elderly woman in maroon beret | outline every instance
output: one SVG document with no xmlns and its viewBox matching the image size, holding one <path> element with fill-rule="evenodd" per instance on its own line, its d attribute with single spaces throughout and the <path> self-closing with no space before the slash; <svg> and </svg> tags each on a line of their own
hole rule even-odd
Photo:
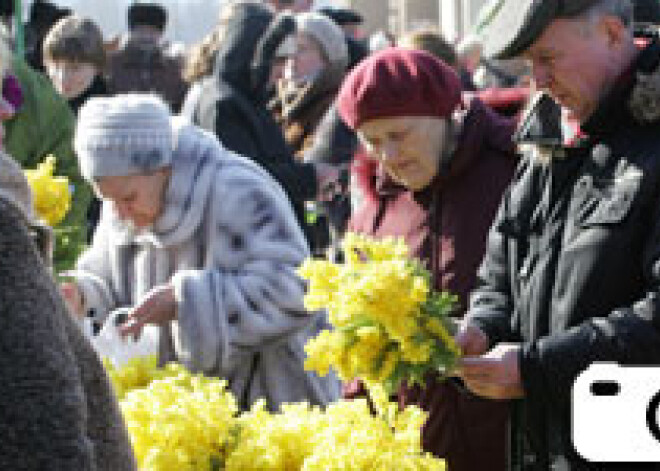
<svg viewBox="0 0 660 471">
<path fill-rule="evenodd" d="M 367 155 L 375 164 L 360 167 L 375 169 L 371 174 L 358 176 L 364 198 L 352 217 L 350 225 L 353 231 L 378 237 L 399 236 L 405 239 L 412 254 L 424 262 L 433 274 L 435 288 L 458 294 L 460 302 L 457 319 L 464 314 L 469 294 L 475 285 L 476 271 L 485 250 L 486 237 L 500 199 L 512 175 L 516 162 L 512 135 L 515 124 L 495 114 L 477 99 L 464 104 L 459 77 L 450 67 L 426 52 L 393 48 L 389 48 L 370 57 L 356 67 L 343 84 L 338 97 L 338 110 L 345 123 L 356 131 Z M 506 457 L 508 403 L 477 398 L 452 381 L 440 382 L 433 372 L 429 372 L 426 387 L 402 387 L 398 396 L 401 405 L 416 404 L 430 413 L 422 433 L 424 449 L 448 460 L 448 468 L 454 471 L 505 470 Z M 351 395 L 356 389 L 355 384 L 345 387 L 346 394 Z"/>
</svg>

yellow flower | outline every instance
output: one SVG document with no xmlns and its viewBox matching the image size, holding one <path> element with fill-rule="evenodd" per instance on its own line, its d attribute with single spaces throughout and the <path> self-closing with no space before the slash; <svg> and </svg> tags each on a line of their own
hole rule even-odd
<svg viewBox="0 0 660 471">
<path fill-rule="evenodd" d="M 129 388 L 120 404 L 141 471 L 213 471 L 222 469 L 228 471 L 251 470 L 255 471 L 400 470 L 445 470 L 444 462 L 421 451 L 420 429 L 426 415 L 416 407 L 399 411 L 395 403 L 389 402 L 387 393 L 378 385 L 368 385 L 381 414 L 373 417 L 366 400 L 332 403 L 325 410 L 305 404 L 283 404 L 279 413 L 270 413 L 264 400 L 257 401 L 249 411 L 239 415 L 235 400 L 223 381 L 190 374 L 179 365 L 170 364 L 164 368 L 156 368 L 154 358 L 137 360 L 117 370 L 107 363 L 112 381 L 123 381 L 124 388 Z M 365 327 L 360 332 L 362 338 L 377 338 L 382 333 Z"/>
<path fill-rule="evenodd" d="M 342 379 L 348 380 L 356 376 L 372 382 L 381 382 L 393 389 L 400 380 L 422 381 L 424 369 L 437 370 L 452 365 L 459 352 L 448 332 L 435 322 L 448 317 L 455 305 L 455 299 L 448 295 L 432 292 L 430 286 L 431 276 L 420 263 L 409 259 L 407 247 L 403 239 L 387 238 L 377 241 L 361 235 L 348 233 L 343 240 L 345 262 L 340 264 L 317 260 L 307 260 L 298 273 L 309 282 L 304 304 L 310 309 L 327 309 L 329 320 L 338 334 L 325 333 L 309 341 L 307 367 L 323 375 L 333 367 Z"/>
<path fill-rule="evenodd" d="M 31 170 L 32 169 L 25 170 L 25 174 L 32 191 L 35 209 L 39 217 L 51 226 L 59 224 L 65 217 L 71 205 L 71 193 L 69 189 L 69 183 L 67 177 L 58 177 L 54 176 L 54 171 L 56 163 L 56 159 L 53 155 L 48 155 L 44 162 L 38 165 L 37 169 Z"/>
</svg>

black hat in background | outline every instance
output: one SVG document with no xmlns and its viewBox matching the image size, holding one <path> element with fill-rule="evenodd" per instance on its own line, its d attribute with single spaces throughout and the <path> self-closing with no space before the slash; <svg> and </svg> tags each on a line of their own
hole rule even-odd
<svg viewBox="0 0 660 471">
<path fill-rule="evenodd" d="M 72 14 L 72 10 L 68 8 L 61 8 L 56 5 L 46 1 L 40 0 L 36 0 L 32 5 L 30 11 L 28 22 L 34 26 L 42 25 L 49 27 L 61 19 Z"/>
<path fill-rule="evenodd" d="M 15 1 L 13 0 L 0 0 L 0 17 L 11 17 L 14 15 Z"/>
<path fill-rule="evenodd" d="M 633 0 L 634 10 L 634 22 L 637 24 L 660 25 L 660 0 Z"/>
<path fill-rule="evenodd" d="M 164 7 L 155 3 L 132 3 L 128 9 L 128 25 L 130 30 L 137 26 L 151 26 L 163 31 L 164 31 L 167 21 L 167 13 Z"/>
<path fill-rule="evenodd" d="M 363 18 L 360 14 L 353 10 L 344 8 L 325 7 L 318 10 L 318 12 L 328 17 L 332 20 L 338 25 L 341 26 L 349 24 L 363 24 Z"/>
<path fill-rule="evenodd" d="M 505 59 L 514 57 L 525 51 L 542 33 L 549 24 L 556 18 L 569 18 L 578 15 L 599 0 L 492 0 L 482 9 L 477 25 L 477 32 L 482 39 L 483 51 L 484 56 L 492 58 Z"/>
</svg>

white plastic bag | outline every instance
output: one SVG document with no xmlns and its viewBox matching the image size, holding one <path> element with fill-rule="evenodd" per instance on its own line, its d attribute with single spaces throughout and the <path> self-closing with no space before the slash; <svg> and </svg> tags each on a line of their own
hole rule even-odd
<svg viewBox="0 0 660 471">
<path fill-rule="evenodd" d="M 157 326 L 150 325 L 144 326 L 141 336 L 137 341 L 130 337 L 122 338 L 117 327 L 125 321 L 129 309 L 117 309 L 110 314 L 99 333 L 90 339 L 93 346 L 101 357 L 108 358 L 114 365 L 118 367 L 124 364 L 131 358 L 152 355 L 158 354 L 159 329 Z"/>
</svg>

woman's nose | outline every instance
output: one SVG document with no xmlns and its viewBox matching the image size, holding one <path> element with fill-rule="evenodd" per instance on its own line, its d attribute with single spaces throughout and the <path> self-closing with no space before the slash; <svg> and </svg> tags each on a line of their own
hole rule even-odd
<svg viewBox="0 0 660 471">
<path fill-rule="evenodd" d="M 399 145 L 395 142 L 391 140 L 387 140 L 382 144 L 381 151 L 381 159 L 386 162 L 394 160 L 398 157 L 399 151 Z"/>
</svg>

